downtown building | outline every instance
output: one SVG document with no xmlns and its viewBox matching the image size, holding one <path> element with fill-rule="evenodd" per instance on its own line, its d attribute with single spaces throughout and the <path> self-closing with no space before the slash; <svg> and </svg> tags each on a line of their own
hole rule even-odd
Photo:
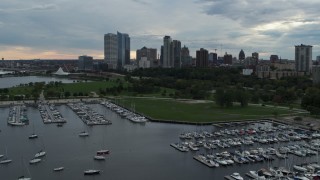
<svg viewBox="0 0 320 180">
<path fill-rule="evenodd" d="M 303 44 L 295 46 L 295 65 L 296 71 L 301 72 L 310 73 L 312 69 L 312 46 L 308 45 L 304 45 Z"/>
<path fill-rule="evenodd" d="M 172 40 L 170 36 L 165 36 L 163 39 L 163 46 L 161 46 L 161 55 L 160 59 L 161 65 L 163 68 L 180 68 L 181 66 L 181 42 L 177 40 Z"/>
<path fill-rule="evenodd" d="M 124 65 L 129 64 L 130 64 L 130 38 L 128 34 L 117 32 L 117 34 L 109 33 L 104 35 L 104 59 L 107 64 L 109 69 L 122 69 Z"/>
<path fill-rule="evenodd" d="M 209 57 L 208 50 L 207 50 L 203 48 L 200 48 L 202 49 L 196 51 L 196 67 L 198 67 L 203 68 L 208 67 L 208 61 Z"/>
<path fill-rule="evenodd" d="M 79 56 L 78 61 L 78 70 L 81 71 L 89 71 L 93 70 L 93 57 L 84 55 L 83 56 Z"/>
<path fill-rule="evenodd" d="M 157 49 L 144 47 L 136 51 L 136 57 L 137 63 L 139 68 L 146 68 L 155 67 L 157 63 Z"/>
</svg>

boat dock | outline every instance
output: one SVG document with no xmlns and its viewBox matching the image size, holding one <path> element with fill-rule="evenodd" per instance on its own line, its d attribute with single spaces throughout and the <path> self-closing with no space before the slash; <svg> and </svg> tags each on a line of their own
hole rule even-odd
<svg viewBox="0 0 320 180">
<path fill-rule="evenodd" d="M 197 156 L 193 156 L 194 159 L 211 168 L 215 167 L 215 166 L 208 162 L 205 157 L 200 155 L 195 155 Z"/>
<path fill-rule="evenodd" d="M 172 143 L 169 145 L 180 151 L 181 152 L 187 152 L 190 151 L 186 148 L 184 148 L 180 146 L 178 145 L 180 144 Z"/>
<path fill-rule="evenodd" d="M 10 108 L 9 115 L 7 123 L 10 125 L 15 126 L 23 126 L 29 123 L 29 121 L 27 117 L 27 113 L 26 112 L 27 110 L 25 105 L 18 105 Z"/>
<path fill-rule="evenodd" d="M 44 123 L 46 124 L 53 123 L 66 123 L 66 121 L 62 116 L 58 110 L 57 110 L 53 104 L 39 104 L 38 107 L 39 110 Z"/>
<path fill-rule="evenodd" d="M 108 125 L 112 124 L 112 122 L 104 117 L 104 116 L 99 114 L 83 103 L 69 103 L 68 105 L 77 115 L 84 123 L 90 126 L 95 125 Z"/>
</svg>

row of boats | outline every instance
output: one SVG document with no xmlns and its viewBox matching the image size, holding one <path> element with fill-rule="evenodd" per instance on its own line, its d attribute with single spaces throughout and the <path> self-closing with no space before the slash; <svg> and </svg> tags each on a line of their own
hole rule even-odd
<svg viewBox="0 0 320 180">
<path fill-rule="evenodd" d="M 104 101 L 100 103 L 111 110 L 115 112 L 122 117 L 127 119 L 135 123 L 145 123 L 147 120 L 147 118 L 134 112 L 130 111 L 129 110 L 124 108 L 109 101 Z"/>
<path fill-rule="evenodd" d="M 85 104 L 83 103 L 68 103 L 68 105 L 78 116 L 84 123 L 90 126 L 95 125 L 108 125 L 112 124 L 112 122 L 104 117 L 104 116 L 96 112 L 91 108 Z"/>
<path fill-rule="evenodd" d="M 7 123 L 12 126 L 23 126 L 29 124 L 29 120 L 27 116 L 27 109 L 25 105 L 18 105 L 10 107 L 9 114 L 8 118 Z"/>
<path fill-rule="evenodd" d="M 54 104 L 40 103 L 38 104 L 38 108 L 44 123 L 46 124 L 51 123 L 57 123 L 59 124 L 66 123 L 66 121 L 65 119 L 56 108 Z"/>
</svg>

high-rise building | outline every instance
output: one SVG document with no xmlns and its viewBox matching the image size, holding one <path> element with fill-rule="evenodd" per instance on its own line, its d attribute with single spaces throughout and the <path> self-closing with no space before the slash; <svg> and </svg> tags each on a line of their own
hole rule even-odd
<svg viewBox="0 0 320 180">
<path fill-rule="evenodd" d="M 320 56 L 317 56 L 316 59 L 317 64 L 320 65 Z"/>
<path fill-rule="evenodd" d="M 163 48 L 162 61 L 163 59 L 162 66 L 164 68 L 172 68 L 173 66 L 171 53 L 172 54 L 171 50 L 172 52 L 171 44 L 172 40 L 170 36 L 165 36 L 163 39 Z"/>
<path fill-rule="evenodd" d="M 243 63 L 245 59 L 245 54 L 243 50 L 241 48 L 241 51 L 239 53 L 239 58 L 240 64 L 244 64 Z"/>
<path fill-rule="evenodd" d="M 93 57 L 84 55 L 83 56 L 79 56 L 78 61 L 78 70 L 83 71 L 88 71 L 93 70 Z"/>
<path fill-rule="evenodd" d="M 312 46 L 308 45 L 304 45 L 303 44 L 295 46 L 295 61 L 296 71 L 303 72 L 311 72 L 312 66 Z"/>
<path fill-rule="evenodd" d="M 224 64 L 227 64 L 232 65 L 232 55 L 231 54 L 227 54 L 227 51 L 224 56 Z"/>
<path fill-rule="evenodd" d="M 190 53 L 188 47 L 185 46 L 181 48 L 181 66 L 184 67 L 188 67 L 192 66 L 192 56 L 191 58 Z"/>
<path fill-rule="evenodd" d="M 118 68 L 122 68 L 124 65 L 129 64 L 130 64 L 130 38 L 128 34 L 124 34 L 124 33 L 117 32 L 118 44 Z"/>
<path fill-rule="evenodd" d="M 109 69 L 117 69 L 118 59 L 118 42 L 117 35 L 112 33 L 109 33 L 104 35 L 104 59 L 107 64 Z"/>
<path fill-rule="evenodd" d="M 109 68 L 114 69 L 119 69 L 123 67 L 125 65 L 130 63 L 130 38 L 128 34 L 117 32 L 117 34 L 109 33 L 104 35 L 104 52 L 105 60 L 108 65 Z"/>
<path fill-rule="evenodd" d="M 171 44 L 172 52 L 171 56 L 172 58 L 173 67 L 178 68 L 182 67 L 181 66 L 181 42 L 177 40 L 173 40 Z"/>
<path fill-rule="evenodd" d="M 202 49 L 196 51 L 196 67 L 208 67 L 208 55 L 209 55 L 207 50 L 203 48 L 200 48 Z"/>
<path fill-rule="evenodd" d="M 217 64 L 218 62 L 218 58 L 217 53 L 209 53 L 209 59 L 208 57 L 209 63 L 210 64 Z"/>
</svg>

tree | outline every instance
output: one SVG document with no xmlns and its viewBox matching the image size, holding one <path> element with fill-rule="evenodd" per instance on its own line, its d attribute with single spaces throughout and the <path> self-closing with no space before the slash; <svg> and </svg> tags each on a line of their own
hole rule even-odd
<svg viewBox="0 0 320 180">
<path fill-rule="evenodd" d="M 67 98 L 71 96 L 71 93 L 68 91 L 67 90 L 64 94 L 65 97 Z"/>
<path fill-rule="evenodd" d="M 216 104 L 220 106 L 221 107 L 223 107 L 225 103 L 224 96 L 225 96 L 224 89 L 220 88 L 218 88 L 217 90 L 216 88 L 215 96 L 215 100 Z"/>
</svg>

